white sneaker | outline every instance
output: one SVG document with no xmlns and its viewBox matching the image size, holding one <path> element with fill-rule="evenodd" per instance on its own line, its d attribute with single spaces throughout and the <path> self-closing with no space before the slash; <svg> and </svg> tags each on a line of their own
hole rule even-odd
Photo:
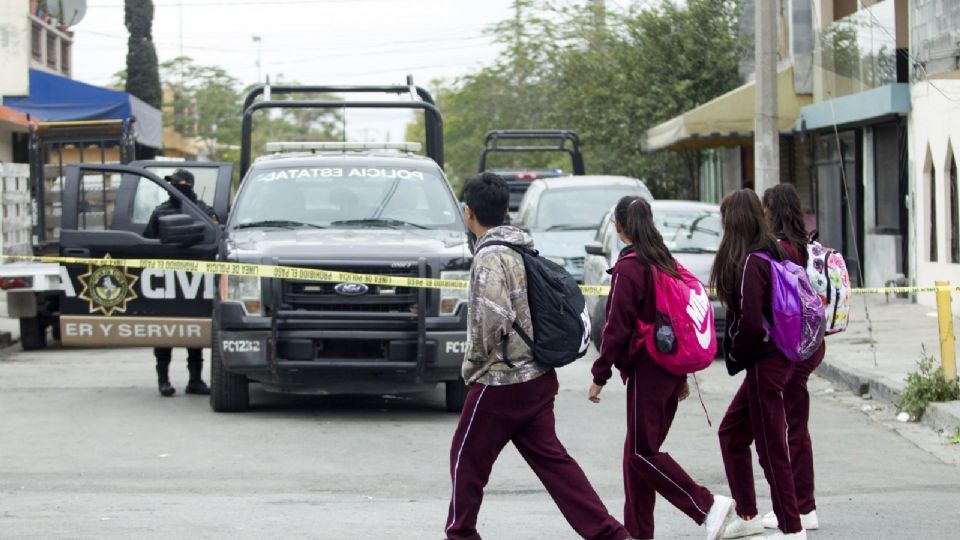
<svg viewBox="0 0 960 540">
<path fill-rule="evenodd" d="M 736 515 L 728 525 L 722 537 L 724 539 L 731 539 L 749 537 L 764 534 L 764 525 L 761 519 L 756 517 L 750 520 L 746 520 Z"/>
<path fill-rule="evenodd" d="M 719 495 L 714 495 L 714 501 L 705 520 L 704 524 L 707 532 L 706 540 L 718 540 L 733 517 L 734 502 L 731 498 Z"/>
<path fill-rule="evenodd" d="M 802 527 L 806 530 L 817 530 L 819 527 L 819 523 L 816 510 L 813 510 L 806 514 L 801 514 L 800 517 Z M 771 511 L 764 515 L 762 522 L 764 527 L 768 529 L 778 529 L 778 520 L 775 514 Z"/>
<path fill-rule="evenodd" d="M 787 534 L 780 531 L 771 534 L 764 537 L 765 539 L 788 540 L 807 540 L 806 530 L 801 530 L 800 532 Z"/>
</svg>

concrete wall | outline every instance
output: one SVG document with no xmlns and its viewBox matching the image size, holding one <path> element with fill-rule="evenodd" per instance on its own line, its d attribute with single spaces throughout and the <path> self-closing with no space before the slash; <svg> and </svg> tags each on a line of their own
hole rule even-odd
<svg viewBox="0 0 960 540">
<path fill-rule="evenodd" d="M 0 163 L 10 163 L 13 161 L 12 140 L 14 131 L 6 124 L 0 121 Z"/>
<path fill-rule="evenodd" d="M 2 59 L 2 74 L 0 74 L 0 98 L 4 95 L 29 95 L 29 84 L 28 73 L 31 46 L 28 1 L 7 0 L 0 3 L 0 59 Z"/>
<path fill-rule="evenodd" d="M 914 80 L 945 71 L 957 70 L 956 58 L 960 51 L 960 2 L 953 0 L 915 0 L 910 2 L 910 53 L 922 63 L 923 69 L 914 69 Z"/>
<path fill-rule="evenodd" d="M 911 260 L 917 285 L 932 285 L 935 280 L 949 280 L 955 284 L 960 284 L 960 264 L 950 263 L 949 234 L 960 234 L 960 231 L 950 231 L 950 202 L 946 196 L 949 192 L 950 157 L 960 155 L 960 80 L 950 80 L 938 79 L 933 82 L 936 88 L 926 81 L 913 84 L 911 88 L 913 109 L 910 119 L 909 133 L 910 147 L 911 231 L 913 251 Z M 930 227 L 936 227 L 938 243 L 937 262 L 930 262 Z M 936 223 L 931 222 L 930 202 L 931 188 L 930 184 L 931 172 L 935 180 L 933 187 L 936 195 Z M 933 295 L 921 295 L 920 302 L 933 305 Z M 954 309 L 960 312 L 960 302 L 954 302 Z"/>
</svg>

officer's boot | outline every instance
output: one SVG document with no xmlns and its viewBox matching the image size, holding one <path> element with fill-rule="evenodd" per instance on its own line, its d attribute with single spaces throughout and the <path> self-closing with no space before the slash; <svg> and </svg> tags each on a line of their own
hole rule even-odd
<svg viewBox="0 0 960 540">
<path fill-rule="evenodd" d="M 202 372 L 203 360 L 200 354 L 200 349 L 192 350 L 188 350 L 188 362 L 189 380 L 185 392 L 189 394 L 210 395 L 210 390 L 208 386 L 202 379 Z"/>
<path fill-rule="evenodd" d="M 175 393 L 175 389 L 171 384 L 169 378 L 169 367 L 171 359 L 171 348 L 155 348 L 154 352 L 156 360 L 156 369 L 158 377 L 158 386 L 160 394 L 165 397 L 172 397 Z"/>
<path fill-rule="evenodd" d="M 158 375 L 158 386 L 160 394 L 165 397 L 170 397 L 174 395 L 176 391 L 174 387 L 171 385 L 168 374 L 168 365 L 162 365 L 158 363 L 156 370 Z"/>
</svg>

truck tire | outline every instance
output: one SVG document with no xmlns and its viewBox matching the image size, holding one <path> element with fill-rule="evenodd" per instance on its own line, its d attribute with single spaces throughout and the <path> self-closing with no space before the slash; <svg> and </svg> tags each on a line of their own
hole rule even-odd
<svg viewBox="0 0 960 540">
<path fill-rule="evenodd" d="M 598 306 L 596 312 L 592 318 L 591 331 L 591 341 L 598 352 L 600 351 L 602 342 L 602 333 L 605 322 L 605 306 Z"/>
<path fill-rule="evenodd" d="M 229 372 L 223 364 L 216 319 L 212 326 L 211 369 L 211 382 L 210 405 L 215 412 L 239 412 L 246 411 L 249 407 L 249 388 L 248 381 L 245 376 Z"/>
<path fill-rule="evenodd" d="M 23 351 L 38 350 L 46 348 L 46 328 L 45 321 L 40 317 L 33 317 L 31 318 L 19 318 L 21 343 Z"/>
<path fill-rule="evenodd" d="M 59 317 L 54 317 L 56 318 L 51 319 L 50 323 L 51 331 L 52 336 L 55 341 L 60 342 L 61 340 L 61 329 L 59 323 Z"/>
<path fill-rule="evenodd" d="M 450 412 L 454 412 L 459 413 L 463 408 L 467 395 L 469 389 L 462 378 L 455 381 L 447 381 L 445 384 L 445 397 L 446 409 Z"/>
</svg>

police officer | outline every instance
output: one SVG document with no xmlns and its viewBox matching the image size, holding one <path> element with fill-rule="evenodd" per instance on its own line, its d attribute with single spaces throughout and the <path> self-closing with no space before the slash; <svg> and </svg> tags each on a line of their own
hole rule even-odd
<svg viewBox="0 0 960 540">
<path fill-rule="evenodd" d="M 214 209 L 198 198 L 194 189 L 195 180 L 193 174 L 185 169 L 179 168 L 163 178 L 206 213 L 215 223 L 217 220 Z M 200 394 L 205 395 L 210 393 L 210 389 L 202 379 L 202 369 L 203 361 L 201 348 L 188 348 L 188 357 L 187 362 L 189 374 L 189 381 L 184 392 L 188 394 Z M 176 390 L 171 384 L 169 378 L 169 367 L 172 356 L 172 348 L 168 347 L 154 348 L 159 391 L 162 396 L 167 397 L 173 396 Z M 153 211 L 143 235 L 147 238 L 159 238 L 159 217 L 183 213 L 180 200 L 171 196 L 167 201 L 161 204 Z"/>
</svg>

